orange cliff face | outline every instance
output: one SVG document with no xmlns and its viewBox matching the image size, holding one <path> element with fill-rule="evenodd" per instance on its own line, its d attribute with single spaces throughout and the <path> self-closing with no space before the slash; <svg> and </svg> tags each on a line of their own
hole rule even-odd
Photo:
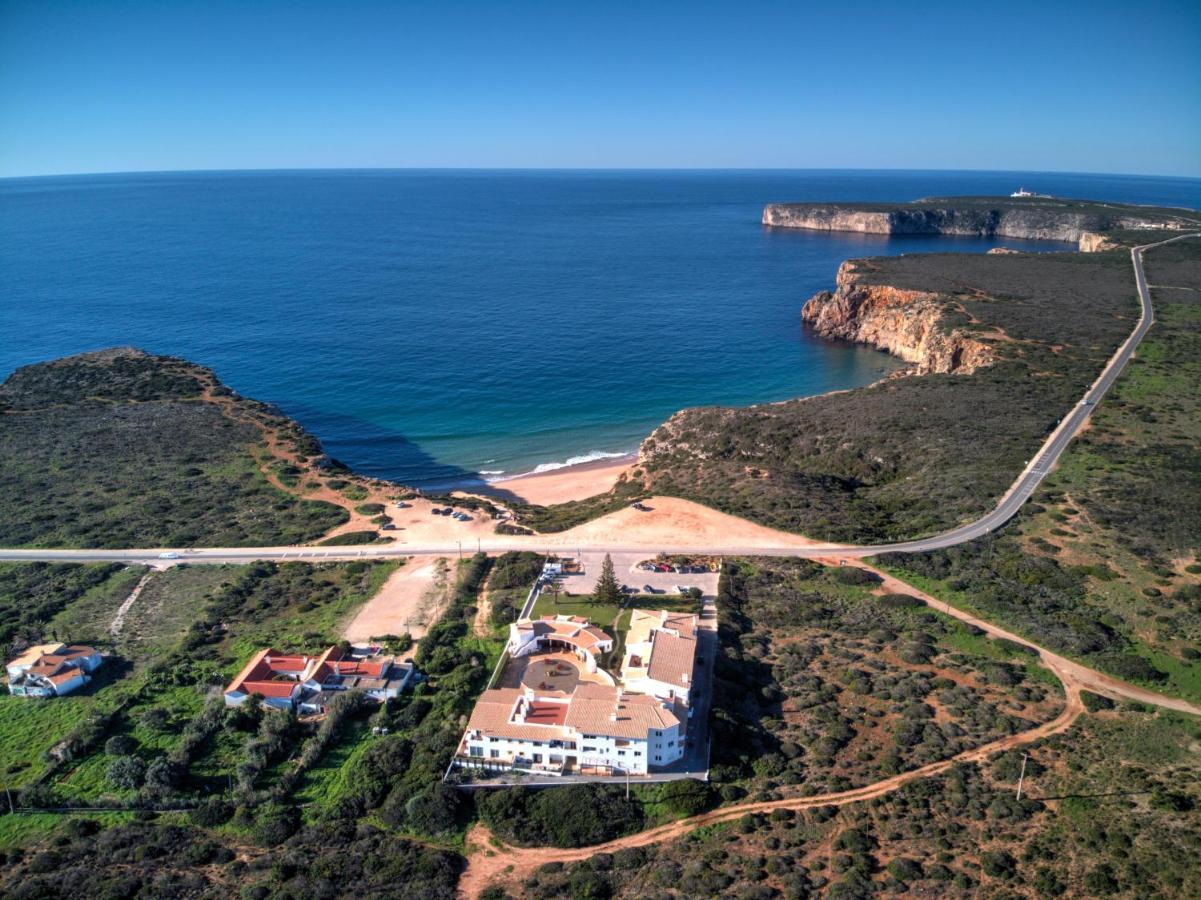
<svg viewBox="0 0 1201 900">
<path fill-rule="evenodd" d="M 866 284 L 860 280 L 854 259 L 843 263 L 838 274 L 836 291 L 821 291 L 807 301 L 802 310 L 802 317 L 820 336 L 868 344 L 914 364 L 917 374 L 938 373 L 969 373 L 992 363 L 995 357 L 990 346 L 957 330 L 946 330 L 943 321 L 948 299 L 935 293 L 899 289 L 888 285 Z"/>
</svg>

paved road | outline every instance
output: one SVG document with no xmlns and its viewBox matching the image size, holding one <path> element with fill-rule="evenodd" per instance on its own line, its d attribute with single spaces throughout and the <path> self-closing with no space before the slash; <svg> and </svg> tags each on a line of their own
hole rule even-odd
<svg viewBox="0 0 1201 900">
<path fill-rule="evenodd" d="M 695 554 L 806 557 L 863 557 L 887 552 L 914 553 L 954 546 L 988 534 L 1005 524 L 1032 494 L 1058 460 L 1060 455 L 1126 366 L 1155 319 L 1143 267 L 1143 253 L 1149 249 L 1200 235 L 1187 234 L 1135 248 L 1130 253 L 1142 308 L 1138 324 L 1079 402 L 1056 428 L 994 509 L 978 520 L 934 536 L 892 544 L 860 546 L 829 544 L 798 547 L 782 540 L 779 546 L 755 546 L 717 545 L 712 547 L 648 545 L 572 544 L 581 551 L 623 553 L 674 552 Z M 396 544 L 360 547 L 315 547 L 207 548 L 179 551 L 178 561 L 194 563 L 243 563 L 259 560 L 343 560 L 393 558 L 420 555 L 455 555 L 462 549 L 459 541 L 436 544 Z M 160 558 L 164 548 L 147 549 L 91 550 L 0 549 L 0 560 L 70 562 L 109 561 L 163 565 L 174 561 Z M 545 538 L 498 537 L 481 541 L 480 548 L 489 552 L 543 548 Z"/>
</svg>

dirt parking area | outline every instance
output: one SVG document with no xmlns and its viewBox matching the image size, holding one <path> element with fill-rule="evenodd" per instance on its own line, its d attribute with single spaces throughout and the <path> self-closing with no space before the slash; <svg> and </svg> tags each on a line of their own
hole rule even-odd
<svg viewBox="0 0 1201 900">
<path fill-rule="evenodd" d="M 363 606 L 347 626 L 344 637 L 351 642 L 362 642 L 374 637 L 388 634 L 401 635 L 408 632 L 417 642 L 445 610 L 450 592 L 450 566 L 445 558 L 427 556 L 411 558 L 388 578 L 378 593 Z"/>
</svg>

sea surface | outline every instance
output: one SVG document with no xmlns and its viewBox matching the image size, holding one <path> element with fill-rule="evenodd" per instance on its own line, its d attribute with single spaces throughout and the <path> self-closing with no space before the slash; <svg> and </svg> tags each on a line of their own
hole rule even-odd
<svg viewBox="0 0 1201 900">
<path fill-rule="evenodd" d="M 803 200 L 907 200 L 930 195 L 1007 194 L 1019 187 L 1064 196 L 1201 207 L 1201 180 L 1031 173 L 810 171 L 366 171 L 358 170 L 103 175 L 0 180 L 0 378 L 21 365 L 107 346 L 132 345 L 208 365 L 237 392 L 276 404 L 318 436 L 331 454 L 363 472 L 429 488 L 631 452 L 656 425 L 683 406 L 773 401 L 869 384 L 898 365 L 880 352 L 825 342 L 802 329 L 798 312 L 810 294 L 830 286 L 845 257 L 934 251 L 983 252 L 996 245 L 1055 251 L 1064 245 L 1003 240 L 916 237 L 896 238 L 770 230 L 759 225 L 764 203 Z"/>
</svg>

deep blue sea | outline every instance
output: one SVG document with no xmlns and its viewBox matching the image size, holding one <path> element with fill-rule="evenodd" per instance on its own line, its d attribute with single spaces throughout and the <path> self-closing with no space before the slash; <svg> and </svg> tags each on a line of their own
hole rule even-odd
<svg viewBox="0 0 1201 900">
<path fill-rule="evenodd" d="M 839 262 L 850 256 L 935 251 L 980 252 L 998 244 L 1053 251 L 1062 245 L 946 238 L 890 238 L 766 230 L 759 223 L 765 202 L 802 200 L 906 200 L 929 195 L 1006 194 L 1020 186 L 1056 195 L 1193 207 L 1201 207 L 1201 180 L 1056 174 L 822 171 L 415 171 L 404 170 L 149 174 L 0 179 L 0 377 L 25 364 L 106 346 L 132 345 L 210 365 L 234 390 L 275 404 L 322 439 L 328 451 L 360 471 L 426 487 L 634 450 L 643 436 L 678 408 L 703 404 L 750 404 L 865 385 L 896 366 L 882 353 L 824 342 L 803 331 L 798 314 L 805 298 L 832 284 Z"/>
</svg>

